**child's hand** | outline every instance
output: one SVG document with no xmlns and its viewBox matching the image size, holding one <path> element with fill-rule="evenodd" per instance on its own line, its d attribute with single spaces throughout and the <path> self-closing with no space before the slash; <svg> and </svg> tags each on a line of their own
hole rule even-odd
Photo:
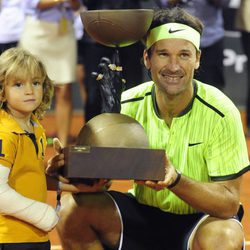
<svg viewBox="0 0 250 250">
<path fill-rule="evenodd" d="M 53 141 L 53 146 L 56 153 L 53 157 L 49 159 L 47 164 L 46 173 L 50 176 L 57 176 L 59 171 L 61 167 L 63 167 L 65 163 L 64 158 L 64 154 L 62 153 L 62 149 L 63 147 L 58 138 L 54 138 Z"/>
</svg>

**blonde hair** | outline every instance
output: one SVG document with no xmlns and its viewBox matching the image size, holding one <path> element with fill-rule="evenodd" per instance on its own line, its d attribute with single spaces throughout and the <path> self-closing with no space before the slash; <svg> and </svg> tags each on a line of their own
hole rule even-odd
<svg viewBox="0 0 250 250">
<path fill-rule="evenodd" d="M 11 48 L 2 53 L 0 57 L 0 95 L 4 95 L 5 85 L 12 79 L 25 79 L 29 77 L 33 78 L 34 77 L 39 77 L 42 79 L 43 87 L 43 98 L 41 103 L 36 110 L 32 111 L 38 119 L 42 119 L 45 111 L 49 109 L 52 101 L 54 90 L 53 82 L 51 80 L 48 76 L 44 66 L 42 62 L 36 57 L 30 53 L 20 48 Z M 5 108 L 4 102 L 2 107 Z"/>
</svg>

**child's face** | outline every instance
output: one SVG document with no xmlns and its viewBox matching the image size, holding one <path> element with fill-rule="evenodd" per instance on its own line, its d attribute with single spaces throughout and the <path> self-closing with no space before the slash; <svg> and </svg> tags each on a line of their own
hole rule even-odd
<svg viewBox="0 0 250 250">
<path fill-rule="evenodd" d="M 5 102 L 7 102 L 7 106 L 12 115 L 23 116 L 29 115 L 41 104 L 43 96 L 43 86 L 42 79 L 40 78 L 33 78 L 31 79 L 24 79 L 26 80 L 18 79 L 10 79 L 6 85 L 5 87 L 4 96 Z"/>
</svg>

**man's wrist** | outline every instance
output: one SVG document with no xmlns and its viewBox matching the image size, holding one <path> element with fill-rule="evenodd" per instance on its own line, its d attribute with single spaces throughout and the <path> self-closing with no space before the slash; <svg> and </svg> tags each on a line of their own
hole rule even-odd
<svg viewBox="0 0 250 250">
<path fill-rule="evenodd" d="M 174 182 L 167 187 L 169 189 L 173 188 L 174 187 L 180 182 L 181 176 L 181 172 L 179 170 L 175 169 L 175 170 L 177 174 L 177 176 Z"/>
</svg>

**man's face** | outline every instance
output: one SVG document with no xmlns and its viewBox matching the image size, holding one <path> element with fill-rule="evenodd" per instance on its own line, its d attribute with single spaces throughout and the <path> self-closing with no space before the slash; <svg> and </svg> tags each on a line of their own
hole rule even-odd
<svg viewBox="0 0 250 250">
<path fill-rule="evenodd" d="M 200 52 L 197 51 L 192 43 L 188 41 L 181 39 L 165 39 L 157 42 L 152 46 L 151 51 L 151 55 L 149 58 L 147 51 L 144 51 L 144 62 L 148 70 L 150 70 L 152 79 L 155 83 L 158 90 L 161 91 L 170 96 L 178 95 L 186 91 L 190 91 L 192 88 L 192 81 L 195 69 L 198 69 L 199 65 L 200 56 Z"/>
</svg>

